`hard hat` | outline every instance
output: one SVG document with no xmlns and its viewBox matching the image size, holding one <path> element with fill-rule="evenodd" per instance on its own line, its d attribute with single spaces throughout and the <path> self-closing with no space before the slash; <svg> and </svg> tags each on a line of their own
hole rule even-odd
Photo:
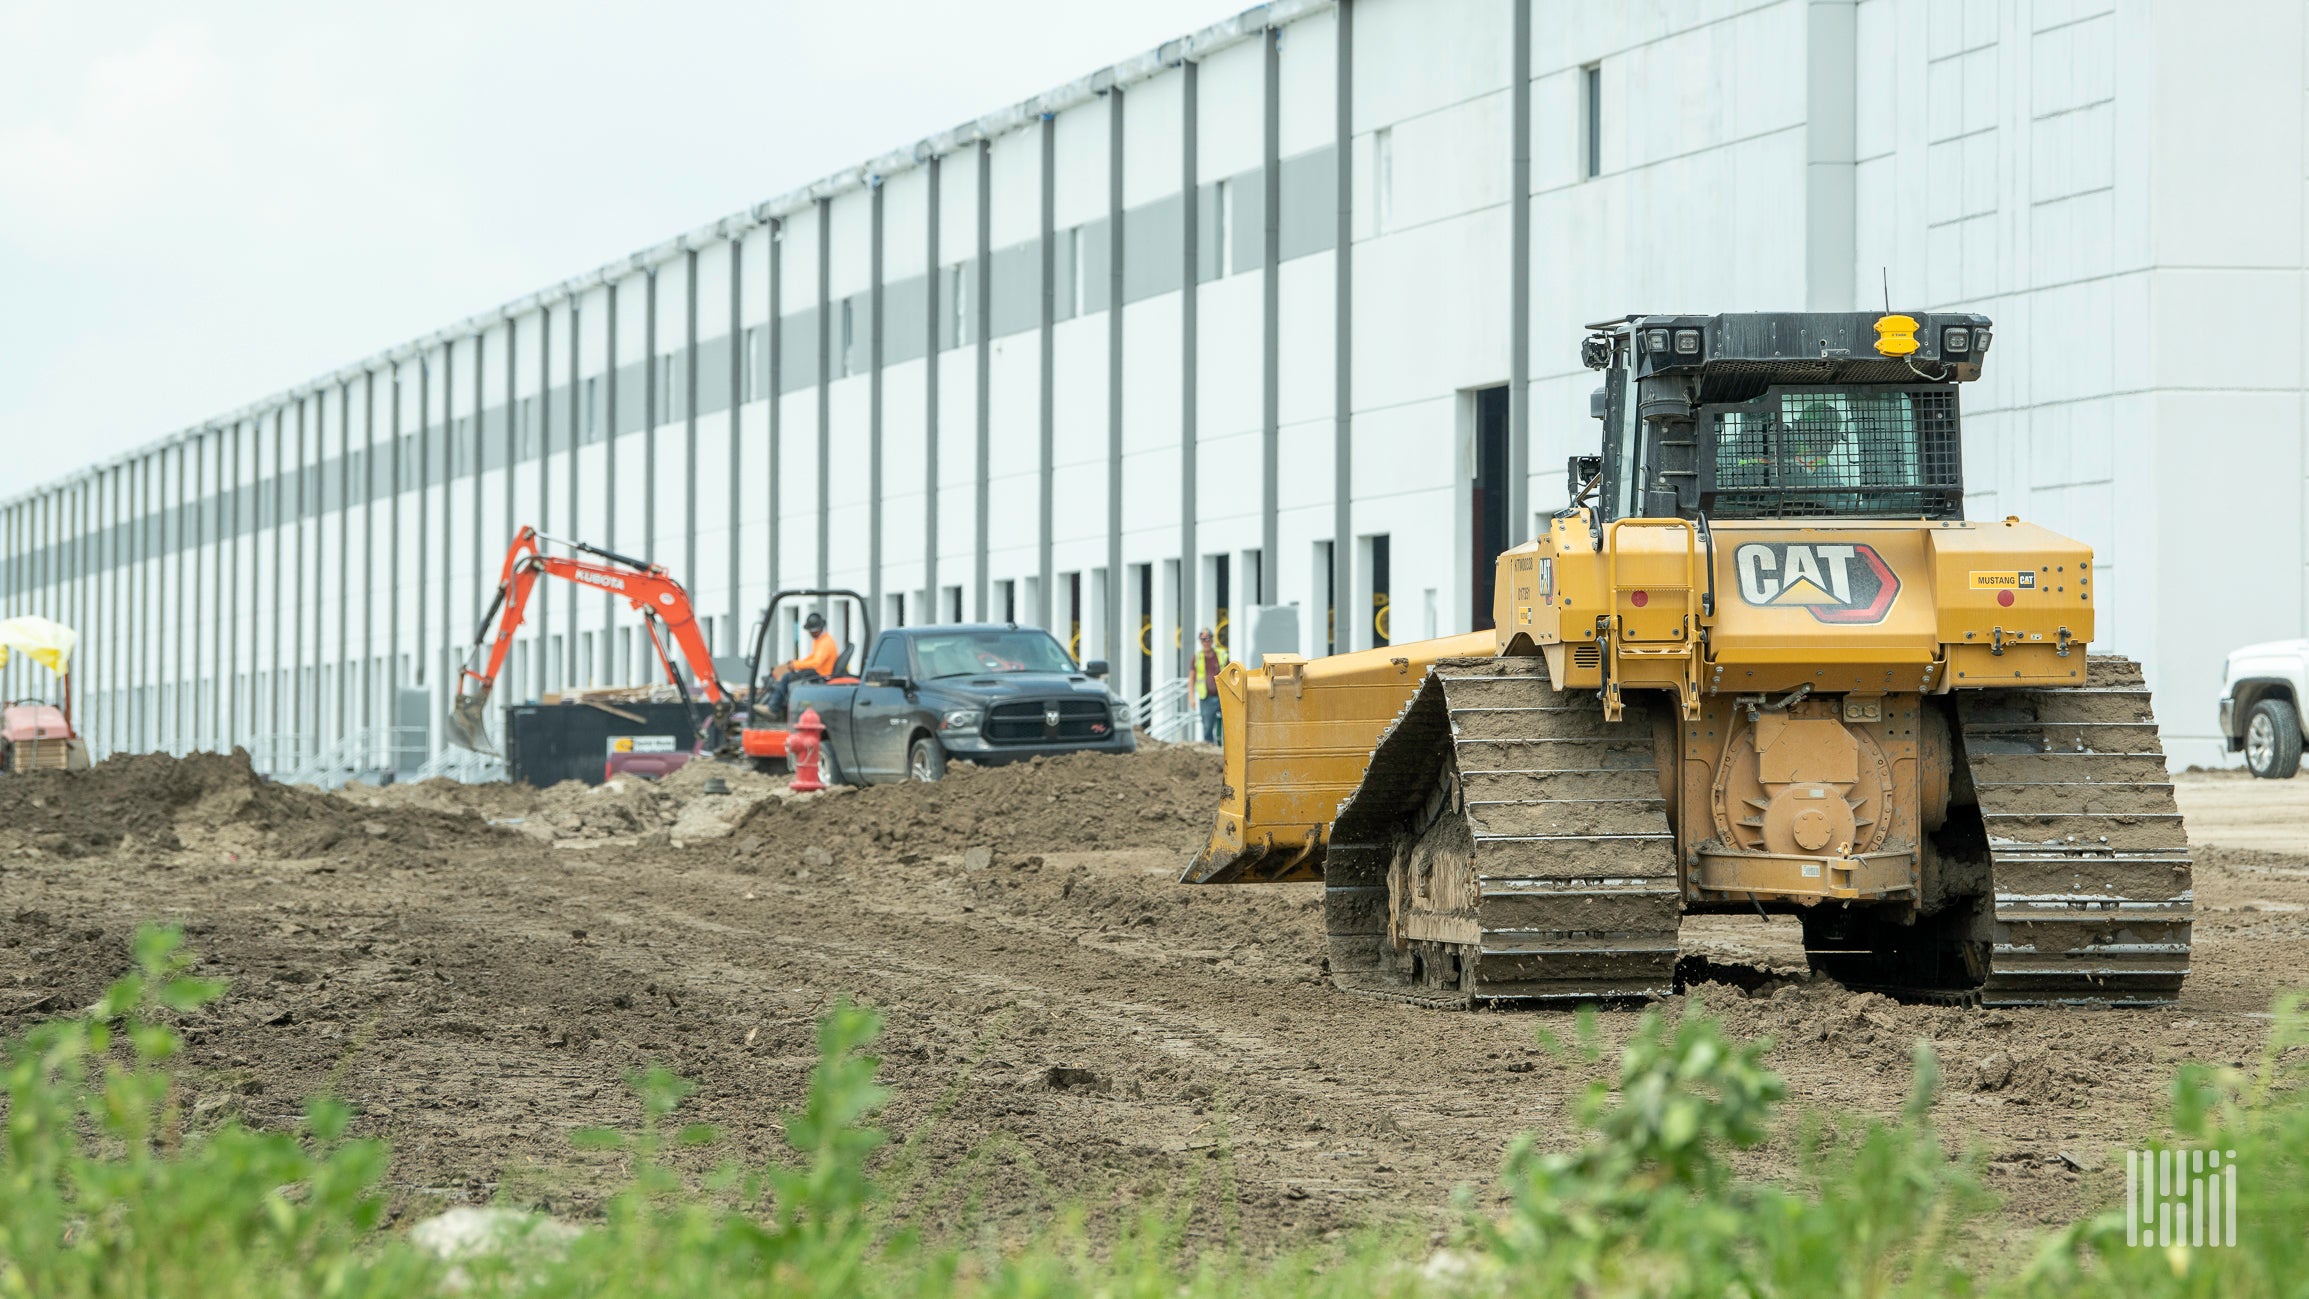
<svg viewBox="0 0 2309 1299">
<path fill-rule="evenodd" d="M 823 630 L 825 626 L 825 621 L 822 615 L 816 612 L 811 612 L 806 617 L 803 624 L 805 630 L 813 633 Z"/>
</svg>

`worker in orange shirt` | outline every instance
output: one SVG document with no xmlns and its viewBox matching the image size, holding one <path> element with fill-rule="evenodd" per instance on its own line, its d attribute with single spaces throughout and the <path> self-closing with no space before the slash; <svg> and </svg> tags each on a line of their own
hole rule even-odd
<svg viewBox="0 0 2309 1299">
<path fill-rule="evenodd" d="M 803 627 L 812 637 L 810 649 L 801 656 L 777 668 L 774 673 L 776 681 L 770 700 L 770 711 L 773 718 L 786 716 L 789 692 L 796 683 L 830 680 L 836 669 L 840 649 L 828 631 L 822 614 L 812 611 L 804 620 Z"/>
</svg>

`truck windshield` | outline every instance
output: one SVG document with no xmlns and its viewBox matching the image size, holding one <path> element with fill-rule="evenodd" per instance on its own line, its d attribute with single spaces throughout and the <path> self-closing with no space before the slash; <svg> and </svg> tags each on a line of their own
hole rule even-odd
<svg viewBox="0 0 2309 1299">
<path fill-rule="evenodd" d="M 952 676 L 1010 672 L 1072 673 L 1078 669 L 1064 648 L 1046 632 L 1035 628 L 922 633 L 915 637 L 915 649 L 924 679 Z"/>
</svg>

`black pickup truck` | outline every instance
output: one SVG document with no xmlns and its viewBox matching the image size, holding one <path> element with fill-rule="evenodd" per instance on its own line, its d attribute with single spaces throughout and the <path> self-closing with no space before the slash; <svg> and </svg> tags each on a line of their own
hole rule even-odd
<svg viewBox="0 0 2309 1299">
<path fill-rule="evenodd" d="M 988 765 L 1071 751 L 1133 752 L 1135 740 L 1127 705 L 1113 698 L 1101 682 L 1107 667 L 1102 661 L 1079 666 L 1058 641 L 1043 629 L 1003 624 L 963 624 L 899 628 L 876 636 L 856 683 L 799 684 L 790 692 L 789 717 L 814 707 L 826 730 L 825 780 L 858 785 L 940 779 L 950 757 Z"/>
</svg>

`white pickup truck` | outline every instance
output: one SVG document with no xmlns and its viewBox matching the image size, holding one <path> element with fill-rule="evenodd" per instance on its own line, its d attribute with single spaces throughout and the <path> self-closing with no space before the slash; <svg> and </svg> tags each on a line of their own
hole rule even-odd
<svg viewBox="0 0 2309 1299">
<path fill-rule="evenodd" d="M 2291 778 L 2299 770 L 2304 747 L 2303 703 L 2309 699 L 2309 638 L 2242 646 L 2228 655 L 2219 710 L 2220 729 L 2232 752 L 2242 751 L 2253 776 L 2278 779 Z"/>
</svg>

